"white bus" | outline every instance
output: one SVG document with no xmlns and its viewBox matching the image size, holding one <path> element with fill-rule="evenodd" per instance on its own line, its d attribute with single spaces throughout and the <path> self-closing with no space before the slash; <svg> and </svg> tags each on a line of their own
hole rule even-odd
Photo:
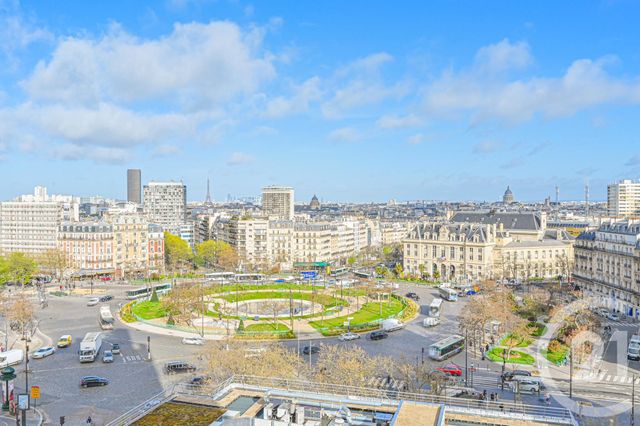
<svg viewBox="0 0 640 426">
<path fill-rule="evenodd" d="M 464 337 L 458 335 L 454 335 L 444 339 L 433 344 L 429 347 L 429 357 L 435 360 L 441 361 L 458 353 L 461 352 L 464 347 Z"/>
<path fill-rule="evenodd" d="M 150 297 L 154 289 L 158 295 L 164 294 L 171 290 L 171 283 L 163 283 L 161 284 L 156 284 L 152 286 L 142 287 L 132 290 L 126 291 L 127 299 L 132 300 L 140 298 Z"/>
<path fill-rule="evenodd" d="M 448 301 L 456 301 L 458 300 L 458 296 L 457 291 L 449 287 L 439 287 L 438 291 L 441 298 Z"/>
<path fill-rule="evenodd" d="M 441 312 L 443 300 L 442 298 L 434 298 L 430 305 L 429 306 L 429 316 L 435 318 L 439 317 Z"/>
<path fill-rule="evenodd" d="M 205 279 L 207 282 L 218 283 L 223 283 L 221 284 L 233 282 L 236 274 L 232 272 L 216 272 L 212 273 L 205 273 Z"/>
<path fill-rule="evenodd" d="M 235 274 L 235 281 L 238 282 L 246 282 L 248 281 L 261 282 L 265 280 L 265 275 L 263 274 L 252 273 L 248 273 L 246 274 Z"/>
</svg>

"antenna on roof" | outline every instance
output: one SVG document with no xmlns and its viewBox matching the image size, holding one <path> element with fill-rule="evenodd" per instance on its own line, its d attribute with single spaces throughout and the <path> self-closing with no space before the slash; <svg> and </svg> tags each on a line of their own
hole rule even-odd
<svg viewBox="0 0 640 426">
<path fill-rule="evenodd" d="M 587 220 L 588 220 L 589 214 L 589 183 L 588 178 L 585 185 L 585 215 Z"/>
</svg>

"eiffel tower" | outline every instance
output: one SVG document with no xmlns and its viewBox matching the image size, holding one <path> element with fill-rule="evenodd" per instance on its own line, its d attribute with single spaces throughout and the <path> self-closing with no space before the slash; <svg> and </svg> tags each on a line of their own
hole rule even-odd
<svg viewBox="0 0 640 426">
<path fill-rule="evenodd" d="M 211 205 L 213 204 L 211 199 L 210 190 L 210 183 L 208 178 L 207 181 L 207 185 L 206 198 L 204 202 L 205 205 Z"/>
</svg>

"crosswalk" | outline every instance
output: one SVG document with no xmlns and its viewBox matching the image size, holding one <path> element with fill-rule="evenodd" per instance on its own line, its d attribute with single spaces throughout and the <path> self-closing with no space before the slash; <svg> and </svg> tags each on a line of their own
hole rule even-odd
<svg viewBox="0 0 640 426">
<path fill-rule="evenodd" d="M 575 379 L 582 380 L 592 382 L 604 382 L 626 384 L 632 384 L 634 377 L 632 376 L 620 376 L 604 372 L 596 374 L 589 372 L 590 373 L 578 374 Z M 640 377 L 636 377 L 635 384 L 640 384 Z"/>
<path fill-rule="evenodd" d="M 123 362 L 123 363 L 134 362 L 139 362 L 144 361 L 143 357 L 140 355 L 136 353 L 129 355 L 121 353 L 120 355 Z"/>
<path fill-rule="evenodd" d="M 394 378 L 389 379 L 384 377 L 374 377 L 368 380 L 368 386 L 374 388 L 390 390 L 398 391 L 406 389 L 406 385 L 405 381 L 393 379 Z"/>
</svg>

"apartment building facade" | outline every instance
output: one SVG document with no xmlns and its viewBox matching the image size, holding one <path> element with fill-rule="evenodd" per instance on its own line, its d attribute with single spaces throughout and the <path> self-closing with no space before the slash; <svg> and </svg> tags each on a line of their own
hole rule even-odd
<svg viewBox="0 0 640 426">
<path fill-rule="evenodd" d="M 608 216 L 615 218 L 627 218 L 640 217 L 640 181 L 624 180 L 615 183 L 609 184 L 607 190 L 607 210 Z"/>
<path fill-rule="evenodd" d="M 276 220 L 293 220 L 294 216 L 294 189 L 290 187 L 270 186 L 262 188 L 262 210 L 265 217 Z"/>
<path fill-rule="evenodd" d="M 67 268 L 73 276 L 82 277 L 114 274 L 114 241 L 113 226 L 105 222 L 65 222 L 60 225 L 57 244 L 66 260 Z"/>
<path fill-rule="evenodd" d="M 186 211 L 187 189 L 183 183 L 179 182 L 149 182 L 144 188 L 144 213 L 149 223 L 157 224 L 161 226 L 166 230 L 174 234 L 178 233 L 181 225 L 185 224 L 186 218 Z"/>
<path fill-rule="evenodd" d="M 629 317 L 640 319 L 640 220 L 611 220 L 601 224 L 597 230 L 582 233 L 577 239 L 575 245 L 575 264 L 573 275 L 576 284 L 583 290 L 583 295 L 595 298 L 595 303 L 610 309 L 614 309 Z"/>
</svg>

